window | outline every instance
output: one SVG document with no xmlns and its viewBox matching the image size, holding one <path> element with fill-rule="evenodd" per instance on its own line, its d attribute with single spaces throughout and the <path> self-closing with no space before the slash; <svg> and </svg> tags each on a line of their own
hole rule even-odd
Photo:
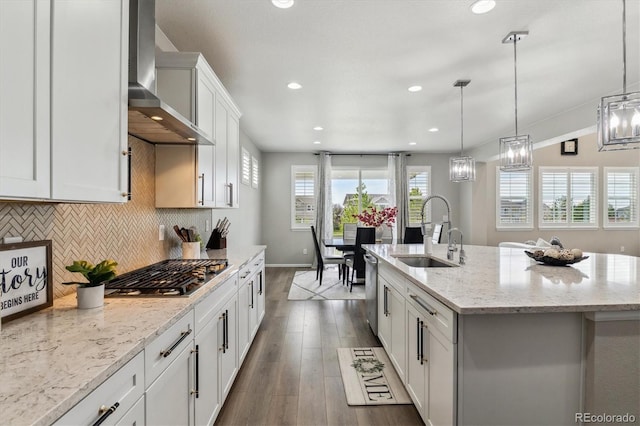
<svg viewBox="0 0 640 426">
<path fill-rule="evenodd" d="M 540 228 L 597 228 L 598 224 L 597 215 L 598 204 L 597 199 L 597 181 L 598 169 L 586 167 L 571 168 L 549 167 L 539 167 L 540 204 L 539 221 Z"/>
<path fill-rule="evenodd" d="M 243 147 L 241 151 L 242 152 L 241 159 L 241 183 L 245 185 L 250 185 L 251 165 L 251 157 L 249 151 Z"/>
<path fill-rule="evenodd" d="M 499 167 L 496 167 L 496 201 L 496 228 L 512 230 L 516 229 L 521 230 L 529 230 L 533 229 L 533 198 L 532 171 L 501 171 Z"/>
<path fill-rule="evenodd" d="M 252 173 L 251 186 L 254 188 L 258 188 L 259 180 L 259 166 L 258 161 L 256 157 L 252 156 L 251 159 Z"/>
<path fill-rule="evenodd" d="M 421 222 L 421 215 L 422 205 L 424 201 L 431 193 L 430 166 L 407 166 L 407 173 L 409 208 L 409 222 L 408 226 L 420 226 Z M 425 213 L 425 221 L 431 222 L 431 213 L 429 205 Z"/>
<path fill-rule="evenodd" d="M 381 169 L 339 168 L 333 167 L 331 178 L 331 186 L 334 235 L 342 237 L 343 223 L 357 223 L 355 216 L 371 206 L 379 208 L 391 207 L 388 174 L 387 168 Z"/>
<path fill-rule="evenodd" d="M 637 228 L 639 224 L 639 168 L 635 167 L 626 168 L 622 167 L 604 167 L 604 213 L 603 228 Z"/>
<path fill-rule="evenodd" d="M 306 229 L 315 223 L 316 201 L 316 195 L 315 191 L 316 183 L 316 166 L 294 166 L 292 168 L 291 183 L 292 181 L 291 198 L 291 225 L 292 229 Z"/>
</svg>

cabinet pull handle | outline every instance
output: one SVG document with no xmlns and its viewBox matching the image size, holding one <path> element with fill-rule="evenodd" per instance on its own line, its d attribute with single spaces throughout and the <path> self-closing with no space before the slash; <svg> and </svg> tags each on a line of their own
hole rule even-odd
<svg viewBox="0 0 640 426">
<path fill-rule="evenodd" d="M 248 272 L 239 278 L 243 279 L 250 275 L 250 271 L 249 270 Z"/>
<path fill-rule="evenodd" d="M 226 353 L 226 311 L 223 313 L 221 318 L 223 322 L 223 334 L 222 350 L 223 354 Z"/>
<path fill-rule="evenodd" d="M 229 188 L 229 200 L 230 198 L 229 206 L 232 207 L 233 207 L 233 183 L 230 183 L 228 184 Z"/>
<path fill-rule="evenodd" d="M 191 352 L 196 354 L 195 355 L 195 390 L 192 390 L 190 394 L 195 395 L 195 398 L 199 398 L 199 345 L 195 345 L 195 350 Z"/>
<path fill-rule="evenodd" d="M 421 357 L 420 352 L 420 321 L 419 317 L 416 317 L 416 352 L 417 360 L 420 360 Z"/>
<path fill-rule="evenodd" d="M 263 279 L 262 272 L 259 272 L 259 295 L 262 295 L 263 293 Z"/>
<path fill-rule="evenodd" d="M 385 284 L 384 289 L 384 294 L 383 292 L 384 299 L 383 297 L 384 305 L 384 315 L 389 317 L 390 313 L 388 309 L 388 292 L 389 290 L 387 286 Z"/>
<path fill-rule="evenodd" d="M 102 424 L 108 417 L 116 411 L 119 406 L 119 402 L 115 402 L 112 406 L 108 408 L 105 406 L 101 406 L 99 410 L 99 414 L 102 414 L 100 418 L 94 423 L 93 422 L 93 426 L 98 426 Z"/>
<path fill-rule="evenodd" d="M 187 336 L 191 334 L 192 331 L 190 327 L 187 331 L 183 331 L 180 336 L 169 349 L 160 352 L 160 356 L 161 355 L 166 358 L 167 357 L 173 352 L 176 348 Z"/>
<path fill-rule="evenodd" d="M 226 331 L 225 334 L 225 350 L 228 350 L 229 348 L 229 328 L 228 330 L 229 324 L 229 315 L 228 310 L 225 310 L 225 327 Z"/>
<path fill-rule="evenodd" d="M 249 284 L 250 288 L 251 298 L 250 306 L 249 306 L 252 310 L 254 307 L 254 281 L 252 280 Z"/>
<path fill-rule="evenodd" d="M 424 329 L 427 328 L 426 323 L 425 325 L 424 321 L 420 321 L 420 362 L 422 366 L 427 360 L 424 356 Z"/>
<path fill-rule="evenodd" d="M 431 315 L 434 316 L 437 314 L 437 311 L 431 307 L 425 302 L 422 301 L 418 296 L 413 294 L 409 294 L 409 296 L 413 299 L 423 308 Z"/>
<path fill-rule="evenodd" d="M 127 191 L 126 196 L 128 201 L 132 201 L 132 148 L 128 147 L 127 151 L 123 151 L 123 155 L 127 155 L 127 174 L 128 178 L 127 187 Z"/>
<path fill-rule="evenodd" d="M 199 203 L 200 204 L 204 206 L 205 192 L 205 174 L 203 173 L 198 177 L 202 180 L 201 189 L 201 199 Z"/>
</svg>

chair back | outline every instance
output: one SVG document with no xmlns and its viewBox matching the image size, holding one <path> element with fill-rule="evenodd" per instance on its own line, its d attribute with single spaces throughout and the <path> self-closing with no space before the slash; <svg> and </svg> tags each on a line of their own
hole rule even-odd
<svg viewBox="0 0 640 426">
<path fill-rule="evenodd" d="M 323 260 L 322 255 L 314 226 L 312 226 L 314 225 L 310 226 L 313 238 L 314 246 L 315 251 L 318 264 L 319 265 L 323 265 Z"/>
<path fill-rule="evenodd" d="M 405 227 L 405 230 L 403 242 L 405 244 L 412 244 L 423 243 L 423 237 L 421 227 Z"/>
<path fill-rule="evenodd" d="M 344 223 L 343 226 L 343 240 L 351 240 L 356 238 L 357 230 L 357 223 Z"/>
<path fill-rule="evenodd" d="M 364 244 L 375 244 L 375 228 L 369 227 L 358 227 L 357 230 L 355 244 L 354 267 L 355 271 L 363 271 L 365 264 L 364 259 L 364 255 L 365 251 L 360 247 Z"/>
</svg>

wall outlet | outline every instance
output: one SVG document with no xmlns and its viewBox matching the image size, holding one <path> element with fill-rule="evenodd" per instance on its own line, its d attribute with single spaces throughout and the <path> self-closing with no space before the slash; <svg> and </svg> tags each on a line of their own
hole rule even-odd
<svg viewBox="0 0 640 426">
<path fill-rule="evenodd" d="M 620 246 L 620 251 L 621 253 L 625 252 L 625 248 L 624 246 Z"/>
<path fill-rule="evenodd" d="M 302 252 L 304 254 L 302 255 L 307 255 L 308 253 L 308 252 L 307 248 L 304 248 Z"/>
<path fill-rule="evenodd" d="M 3 240 L 4 244 L 10 244 L 19 243 L 23 242 L 23 238 L 19 236 L 15 237 L 4 237 Z"/>
<path fill-rule="evenodd" d="M 159 225 L 158 235 L 159 241 L 163 241 L 165 238 L 165 225 L 161 225 L 163 224 Z"/>
<path fill-rule="evenodd" d="M 209 232 L 210 230 L 210 220 L 206 219 L 208 220 L 205 220 L 205 232 Z"/>
</svg>

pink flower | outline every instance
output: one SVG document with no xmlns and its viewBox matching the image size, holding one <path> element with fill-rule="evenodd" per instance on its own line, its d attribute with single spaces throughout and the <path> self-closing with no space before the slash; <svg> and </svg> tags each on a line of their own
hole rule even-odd
<svg viewBox="0 0 640 426">
<path fill-rule="evenodd" d="M 357 215 L 353 215 L 353 217 L 357 218 L 361 223 L 367 226 L 378 227 L 384 224 L 390 227 L 395 223 L 396 218 L 398 210 L 397 207 L 387 207 L 379 211 L 374 205 L 368 209 L 370 210 L 365 210 L 361 213 Z"/>
</svg>

